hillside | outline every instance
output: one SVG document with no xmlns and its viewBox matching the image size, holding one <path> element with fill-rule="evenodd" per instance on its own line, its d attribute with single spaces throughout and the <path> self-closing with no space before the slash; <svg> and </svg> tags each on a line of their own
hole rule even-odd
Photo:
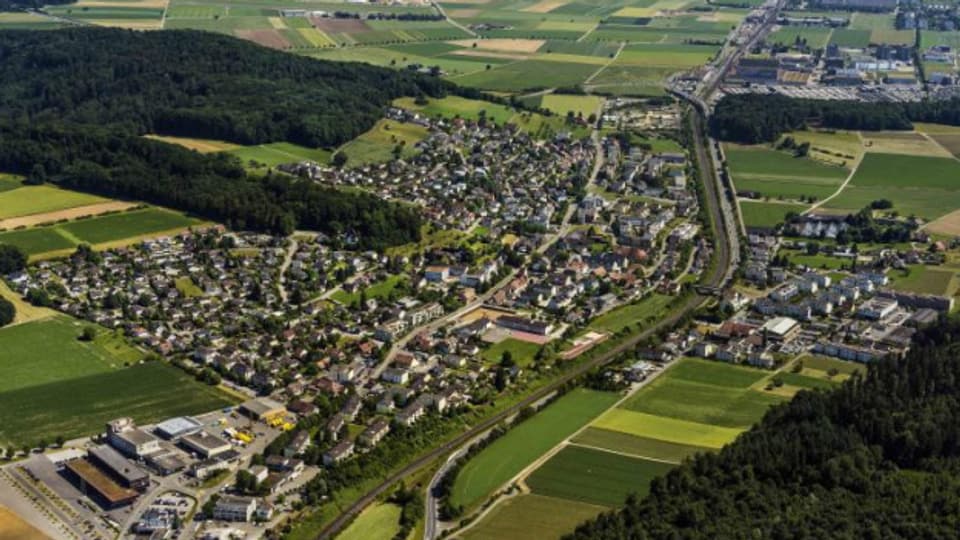
<svg viewBox="0 0 960 540">
<path fill-rule="evenodd" d="M 653 483 L 649 496 L 642 500 L 631 499 L 623 510 L 602 516 L 579 527 L 568 539 L 664 538 L 955 538 L 960 526 L 960 362 L 957 358 L 960 324 L 952 323 L 927 331 L 907 359 L 873 365 L 865 377 L 856 377 L 832 393 L 803 392 L 788 404 L 771 410 L 759 425 L 716 455 L 702 455 Z"/>
</svg>

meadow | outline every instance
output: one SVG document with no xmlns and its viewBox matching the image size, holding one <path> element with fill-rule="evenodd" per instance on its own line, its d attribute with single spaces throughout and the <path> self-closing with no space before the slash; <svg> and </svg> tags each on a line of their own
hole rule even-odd
<svg viewBox="0 0 960 540">
<path fill-rule="evenodd" d="M 654 478 L 668 473 L 675 465 L 627 456 L 609 452 L 569 445 L 561 450 L 525 479 L 525 483 L 537 494 L 612 507 L 622 505 L 628 494 L 635 493 L 642 498 L 648 493 L 650 481 Z"/>
<path fill-rule="evenodd" d="M 726 144 L 724 150 L 727 165 L 737 192 L 748 191 L 760 193 L 763 197 L 795 199 L 810 197 L 822 199 L 834 193 L 849 173 L 843 167 L 826 165 L 812 159 L 795 157 L 791 154 L 764 147 L 754 147 Z"/>
<path fill-rule="evenodd" d="M 629 326 L 648 323 L 659 318 L 673 301 L 673 297 L 654 293 L 634 303 L 616 308 L 591 321 L 588 326 L 588 330 L 604 331 L 615 333 Z"/>
<path fill-rule="evenodd" d="M 954 278 L 957 274 L 956 270 L 945 269 L 920 265 L 915 265 L 902 270 L 893 270 L 888 274 L 892 281 L 891 288 L 898 290 L 926 294 L 930 294 L 946 296 L 953 296 L 957 288 Z"/>
<path fill-rule="evenodd" d="M 514 362 L 521 367 L 525 367 L 532 363 L 536 354 L 541 349 L 540 345 L 512 338 L 508 338 L 495 344 L 484 350 L 481 354 L 482 358 L 493 365 L 500 362 L 504 353 L 509 351 Z"/>
<path fill-rule="evenodd" d="M 428 134 L 427 129 L 416 124 L 404 123 L 381 119 L 373 128 L 337 149 L 348 157 L 347 166 L 357 166 L 388 161 L 394 157 L 395 149 L 399 146 L 399 156 L 406 158 L 412 156 L 419 152 L 414 148 L 416 143 L 424 139 Z"/>
<path fill-rule="evenodd" d="M 607 509 L 606 507 L 587 504 L 579 502 L 534 494 L 523 494 L 508 499 L 497 505 L 484 518 L 456 537 L 463 540 L 526 540 L 532 538 L 551 540 L 557 539 L 570 532 L 579 524 L 594 517 Z"/>
<path fill-rule="evenodd" d="M 401 508 L 393 504 L 385 503 L 378 503 L 364 510 L 341 534 L 337 535 L 337 540 L 354 540 L 387 539 L 393 537 L 399 527 Z"/>
<path fill-rule="evenodd" d="M 826 207 L 851 211 L 857 211 L 877 199 L 888 199 L 894 202 L 894 208 L 902 215 L 914 215 L 933 220 L 960 207 L 960 185 L 956 180 L 960 175 L 960 162 L 950 158 L 917 156 L 871 152 L 866 154 L 850 183 L 838 196 L 827 203 Z"/>
<path fill-rule="evenodd" d="M 70 438 L 93 434 L 101 430 L 105 422 L 117 416 L 119 411 L 144 423 L 182 414 L 194 414 L 217 409 L 233 403 L 230 397 L 215 389 L 201 384 L 185 373 L 160 362 L 139 363 L 143 354 L 131 347 L 120 337 L 101 327 L 94 342 L 82 342 L 78 338 L 83 328 L 91 325 L 63 316 L 58 316 L 0 329 L 0 348 L 5 352 L 0 361 L 0 440 L 14 444 L 35 443 L 44 438 L 48 443 L 58 436 Z"/>
<path fill-rule="evenodd" d="M 771 229 L 784 222 L 787 215 L 792 212 L 799 213 L 807 209 L 806 205 L 782 203 L 762 202 L 741 199 L 739 203 L 745 227 L 754 227 L 767 229 Z"/>
<path fill-rule="evenodd" d="M 467 507 L 477 504 L 520 472 L 531 463 L 614 404 L 618 398 L 617 394 L 579 389 L 575 389 L 557 400 L 542 411 L 513 428 L 474 457 L 462 468 L 455 481 L 450 500 L 452 504 Z"/>
<path fill-rule="evenodd" d="M 702 447 L 681 444 L 589 426 L 570 441 L 581 446 L 601 448 L 615 452 L 648 458 L 658 461 L 666 461 L 676 463 L 704 451 Z"/>
<path fill-rule="evenodd" d="M 721 427 L 700 423 L 680 420 L 616 408 L 605 414 L 591 425 L 595 427 L 679 444 L 707 449 L 718 449 L 732 441 L 741 433 L 742 429 Z"/>
<path fill-rule="evenodd" d="M 512 92 L 564 86 L 574 86 L 582 83 L 601 67 L 591 63 L 560 62 L 539 60 L 524 60 L 526 61 L 505 64 L 478 72 L 451 77 L 452 81 L 460 85 L 488 90 Z"/>
<path fill-rule="evenodd" d="M 598 113 L 603 102 L 603 98 L 598 96 L 548 94 L 542 98 L 540 106 L 548 109 L 557 114 L 564 115 L 572 111 L 575 115 L 581 115 L 586 118 L 593 114 Z"/>
<path fill-rule="evenodd" d="M 37 186 L 26 186 L 0 191 L 0 220 L 9 218 L 50 212 L 106 202 L 108 199 L 84 193 L 62 189 L 49 185 L 39 185 Z"/>
<path fill-rule="evenodd" d="M 273 167 L 286 163 L 293 163 L 303 161 L 312 161 L 323 164 L 328 163 L 331 155 L 330 151 L 323 149 L 312 149 L 286 142 L 280 142 L 249 146 L 244 146 L 226 150 L 226 152 L 237 157 L 246 165 Z"/>
<path fill-rule="evenodd" d="M 390 294 L 401 282 L 405 281 L 406 277 L 401 275 L 392 275 L 383 280 L 372 284 L 362 290 L 363 294 L 369 299 L 386 299 Z M 348 292 L 341 289 L 332 294 L 331 298 L 344 305 L 350 305 L 359 300 L 361 296 L 361 291 Z"/>
</svg>

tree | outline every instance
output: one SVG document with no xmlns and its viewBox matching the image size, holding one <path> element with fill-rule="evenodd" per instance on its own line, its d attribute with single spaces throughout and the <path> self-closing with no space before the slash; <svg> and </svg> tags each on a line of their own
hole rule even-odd
<svg viewBox="0 0 960 540">
<path fill-rule="evenodd" d="M 28 258 L 25 253 L 18 248 L 14 246 L 6 244 L 0 244 L 0 275 L 4 275 L 16 273 L 22 271 L 26 266 Z"/>
<path fill-rule="evenodd" d="M 332 165 L 338 168 L 343 168 L 347 164 L 348 160 L 348 156 L 342 151 L 338 151 L 333 155 L 332 160 Z"/>
<path fill-rule="evenodd" d="M 16 314 L 16 309 L 12 302 L 4 298 L 0 297 L 0 327 L 8 325 L 14 321 Z"/>
<path fill-rule="evenodd" d="M 82 331 L 81 335 L 79 339 L 82 341 L 91 342 L 95 339 L 97 335 L 97 331 L 95 327 L 91 326 L 86 326 Z"/>
</svg>

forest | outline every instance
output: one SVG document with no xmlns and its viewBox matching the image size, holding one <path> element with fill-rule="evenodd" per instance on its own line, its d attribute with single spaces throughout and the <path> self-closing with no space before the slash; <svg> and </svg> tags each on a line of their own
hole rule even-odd
<svg viewBox="0 0 960 540">
<path fill-rule="evenodd" d="M 761 422 L 718 453 L 699 455 L 653 483 L 649 495 L 641 500 L 633 496 L 622 510 L 605 514 L 581 526 L 566 539 L 677 538 L 870 538 L 956 538 L 960 525 L 960 360 L 960 322 L 942 320 L 934 327 L 919 333 L 915 348 L 902 359 L 889 359 L 870 365 L 866 376 L 857 375 L 831 392 L 803 391 L 788 403 L 770 410 Z"/>
<path fill-rule="evenodd" d="M 835 129 L 862 130 L 912 130 L 912 122 L 927 122 L 951 125 L 960 125 L 960 98 L 937 101 L 925 101 L 914 103 L 875 103 L 797 99 L 779 95 L 746 94 L 725 96 L 718 102 L 714 113 L 710 119 L 710 131 L 718 139 L 748 144 L 776 141 L 783 133 L 811 126 Z"/>
</svg>

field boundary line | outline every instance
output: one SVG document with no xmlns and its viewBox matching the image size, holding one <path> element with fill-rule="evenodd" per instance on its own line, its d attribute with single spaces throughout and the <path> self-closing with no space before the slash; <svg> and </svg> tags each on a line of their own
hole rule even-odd
<svg viewBox="0 0 960 540">
<path fill-rule="evenodd" d="M 570 446 L 579 447 L 587 449 L 619 455 L 626 457 L 634 458 L 674 465 L 680 465 L 682 462 L 669 460 L 620 451 L 607 448 L 570 441 L 566 446 Z"/>
<path fill-rule="evenodd" d="M 577 39 L 576 42 L 582 42 L 592 33 L 599 27 L 599 23 L 597 23 Z"/>
<path fill-rule="evenodd" d="M 583 81 L 582 85 L 586 85 L 590 84 L 592 80 L 596 78 L 600 73 L 609 67 L 614 63 L 626 46 L 626 42 L 621 42 L 618 49 L 614 55 L 603 65 L 589 77 Z"/>
<path fill-rule="evenodd" d="M 863 138 L 860 132 L 857 130 L 857 136 L 861 144 L 861 151 L 852 165 L 849 175 L 833 194 L 822 200 L 818 201 L 812 205 L 806 210 L 801 213 L 801 215 L 806 215 L 822 206 L 833 199 L 840 195 L 852 180 L 865 157 L 867 153 L 863 145 Z"/>
</svg>

